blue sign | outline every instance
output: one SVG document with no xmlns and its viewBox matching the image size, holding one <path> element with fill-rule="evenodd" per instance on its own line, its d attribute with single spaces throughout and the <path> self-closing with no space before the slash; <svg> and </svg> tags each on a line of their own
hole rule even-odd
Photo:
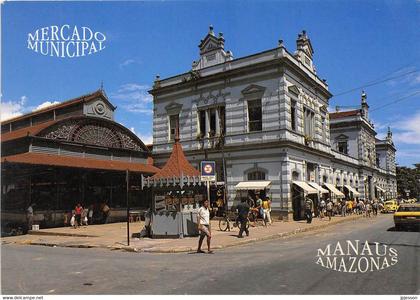
<svg viewBox="0 0 420 300">
<path fill-rule="evenodd" d="M 200 170 L 201 176 L 203 179 L 214 180 L 216 173 L 216 165 L 214 161 L 202 161 L 200 165 Z"/>
</svg>

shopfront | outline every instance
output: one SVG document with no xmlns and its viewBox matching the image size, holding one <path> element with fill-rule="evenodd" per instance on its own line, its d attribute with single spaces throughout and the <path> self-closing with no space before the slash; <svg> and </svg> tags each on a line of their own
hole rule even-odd
<svg viewBox="0 0 420 300">
<path fill-rule="evenodd" d="M 306 198 L 311 199 L 314 205 L 314 211 L 316 214 L 315 208 L 316 210 L 318 206 L 319 196 L 319 191 L 315 188 L 310 185 L 306 182 L 302 181 L 293 181 L 292 188 L 292 200 L 293 216 L 294 220 L 301 220 L 305 218 L 304 214 L 305 212 L 305 202 Z"/>
<path fill-rule="evenodd" d="M 323 183 L 324 187 L 329 190 L 330 194 L 329 193 L 330 198 L 335 204 L 342 199 L 345 198 L 345 195 L 332 184 L 327 183 Z"/>
<path fill-rule="evenodd" d="M 344 185 L 344 192 L 347 200 L 358 200 L 359 196 L 360 198 L 360 193 L 355 189 L 349 185 Z"/>
<path fill-rule="evenodd" d="M 246 181 L 240 182 L 235 186 L 236 196 L 236 201 L 235 205 L 242 201 L 242 200 L 246 200 L 251 207 L 256 205 L 257 196 L 264 201 L 267 197 L 271 199 L 270 192 L 271 185 L 271 181 L 262 180 L 260 181 Z"/>
</svg>

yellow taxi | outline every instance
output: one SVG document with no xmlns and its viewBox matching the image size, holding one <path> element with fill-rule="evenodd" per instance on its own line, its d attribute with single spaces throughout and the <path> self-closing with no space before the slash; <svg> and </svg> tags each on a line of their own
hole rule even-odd
<svg viewBox="0 0 420 300">
<path fill-rule="evenodd" d="M 396 212 L 395 211 L 394 218 L 395 228 L 398 230 L 405 227 L 412 227 L 418 231 L 420 230 L 420 203 L 416 203 L 412 204 L 401 204 Z"/>
<path fill-rule="evenodd" d="M 398 207 L 398 202 L 395 200 L 389 200 L 384 203 L 384 207 L 382 212 L 384 213 L 393 212 L 397 211 Z"/>
</svg>

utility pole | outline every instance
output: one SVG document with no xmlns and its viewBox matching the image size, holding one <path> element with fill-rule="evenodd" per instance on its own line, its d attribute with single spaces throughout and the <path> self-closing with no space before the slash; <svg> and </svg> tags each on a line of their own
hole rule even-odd
<svg viewBox="0 0 420 300">
<path fill-rule="evenodd" d="M 126 170 L 126 197 L 127 217 L 127 244 L 129 247 L 130 243 L 130 237 L 129 220 L 129 170 Z"/>
</svg>

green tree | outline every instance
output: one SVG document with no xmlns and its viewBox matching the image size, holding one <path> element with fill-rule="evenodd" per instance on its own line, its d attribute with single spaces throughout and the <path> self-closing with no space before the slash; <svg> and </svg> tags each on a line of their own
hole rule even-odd
<svg viewBox="0 0 420 300">
<path fill-rule="evenodd" d="M 419 164 L 415 164 L 415 168 L 403 167 L 396 167 L 397 184 L 398 192 L 403 198 L 407 198 L 406 190 L 410 190 L 409 198 L 415 198 L 419 199 L 420 193 L 420 162 Z"/>
</svg>

